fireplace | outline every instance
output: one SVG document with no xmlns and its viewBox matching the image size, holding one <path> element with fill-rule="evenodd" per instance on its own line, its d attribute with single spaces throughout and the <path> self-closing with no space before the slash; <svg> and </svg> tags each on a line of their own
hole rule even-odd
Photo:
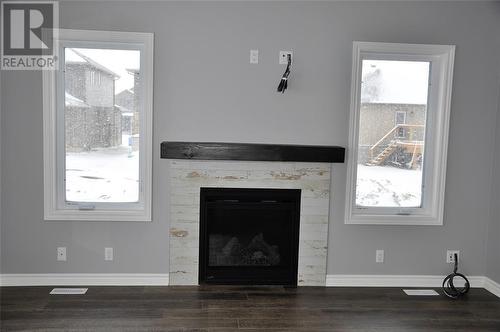
<svg viewBox="0 0 500 332">
<path fill-rule="evenodd" d="M 203 186 L 200 190 L 199 278 L 199 284 L 259 284 L 297 286 L 300 208 L 301 189 L 291 189 L 205 188 Z"/>
<path fill-rule="evenodd" d="M 298 251 L 297 286 L 324 286 L 326 281 L 326 262 L 328 246 L 328 224 L 330 205 L 331 164 L 325 163 L 232 161 L 170 160 L 169 183 L 170 193 L 168 202 L 170 212 L 169 243 L 169 285 L 197 285 L 211 282 L 206 280 L 206 274 L 200 279 L 200 221 L 206 217 L 200 218 L 201 202 L 201 188 L 232 188 L 291 189 L 300 190 L 300 223 Z M 274 243 L 263 234 L 264 240 L 270 245 L 280 245 Z"/>
</svg>

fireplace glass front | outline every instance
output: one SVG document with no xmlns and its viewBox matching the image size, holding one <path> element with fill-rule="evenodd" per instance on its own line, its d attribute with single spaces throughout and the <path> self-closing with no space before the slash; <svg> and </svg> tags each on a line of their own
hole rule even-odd
<svg viewBox="0 0 500 332">
<path fill-rule="evenodd" d="M 199 280 L 200 284 L 210 283 L 221 284 L 278 284 L 292 286 L 297 286 L 298 245 L 299 241 L 300 200 L 301 191 L 296 189 L 201 188 L 200 199 L 200 241 Z"/>
</svg>

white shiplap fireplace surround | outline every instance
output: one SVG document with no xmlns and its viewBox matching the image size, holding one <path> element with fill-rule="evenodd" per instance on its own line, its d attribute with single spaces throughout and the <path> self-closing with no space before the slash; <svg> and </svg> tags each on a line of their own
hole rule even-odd
<svg viewBox="0 0 500 332">
<path fill-rule="evenodd" d="M 200 187 L 235 188 L 258 188 L 301 189 L 298 276 L 298 286 L 325 286 L 327 251 L 331 163 L 276 162 L 260 161 L 213 161 L 191 160 L 170 160 L 170 186 L 171 190 L 170 201 L 171 218 L 170 235 L 170 285 L 198 285 Z"/>
</svg>

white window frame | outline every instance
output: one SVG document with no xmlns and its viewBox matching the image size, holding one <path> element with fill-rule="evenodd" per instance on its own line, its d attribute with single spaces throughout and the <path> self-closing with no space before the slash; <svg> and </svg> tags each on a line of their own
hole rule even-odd
<svg viewBox="0 0 500 332">
<path fill-rule="evenodd" d="M 43 71 L 43 110 L 44 184 L 44 220 L 78 220 L 101 221 L 151 221 L 152 189 L 152 127 L 153 105 L 153 53 L 154 37 L 152 33 L 119 32 L 113 31 L 80 30 L 60 29 L 57 41 L 59 45 L 58 66 L 64 66 L 64 47 L 87 47 L 117 49 L 132 49 L 141 51 L 140 67 L 141 83 L 143 102 L 140 112 L 140 128 L 141 138 L 139 144 L 140 157 L 139 162 L 139 202 L 127 203 L 113 203 L 109 202 L 83 203 L 66 202 L 64 180 L 65 175 L 64 158 L 64 85 L 56 83 L 64 79 L 64 71 L 60 69 L 55 71 Z"/>
<path fill-rule="evenodd" d="M 351 92 L 350 125 L 348 163 L 346 186 L 345 222 L 347 224 L 418 225 L 443 225 L 443 219 L 448 139 L 455 45 L 432 45 L 366 42 L 353 42 L 353 54 Z M 425 151 L 423 170 L 422 199 L 422 206 L 417 208 L 389 207 L 362 207 L 356 206 L 357 159 L 358 153 L 359 123 L 360 116 L 362 60 L 375 60 L 429 61 L 431 67 L 429 81 L 430 85 L 427 108 Z"/>
</svg>

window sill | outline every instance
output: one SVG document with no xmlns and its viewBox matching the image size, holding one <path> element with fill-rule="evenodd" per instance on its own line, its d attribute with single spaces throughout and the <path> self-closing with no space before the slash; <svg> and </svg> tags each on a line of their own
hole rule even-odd
<svg viewBox="0 0 500 332">
<path fill-rule="evenodd" d="M 437 226 L 443 226 L 443 220 L 442 218 L 425 215 L 364 215 L 354 214 L 346 217 L 345 224 L 370 225 L 414 225 Z"/>
<path fill-rule="evenodd" d="M 90 211 L 72 210 L 55 210 L 47 212 L 44 217 L 44 221 L 127 221 L 148 222 L 152 222 L 151 213 L 142 210 L 132 211 L 98 211 L 94 210 Z"/>
</svg>

